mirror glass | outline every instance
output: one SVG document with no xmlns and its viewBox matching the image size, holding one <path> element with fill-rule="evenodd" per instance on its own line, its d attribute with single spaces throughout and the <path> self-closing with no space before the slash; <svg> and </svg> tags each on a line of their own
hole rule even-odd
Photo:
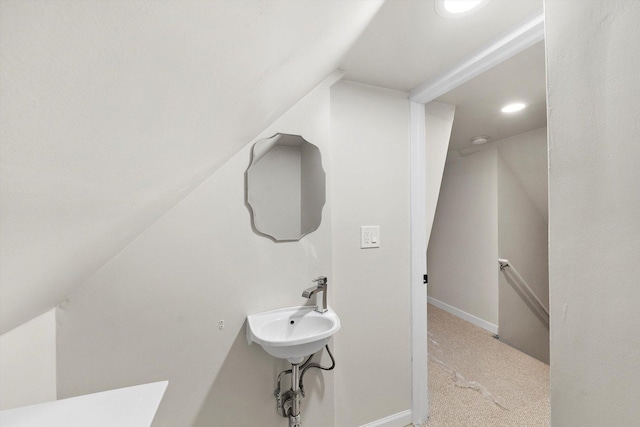
<svg viewBox="0 0 640 427">
<path fill-rule="evenodd" d="M 322 167 L 320 149 L 300 136 L 280 133 L 270 138 L 260 140 L 253 145 L 251 163 L 246 173 L 247 191 L 247 202 L 252 212 L 253 225 L 256 231 L 278 241 L 300 240 L 303 236 L 317 229 L 321 222 L 322 209 L 325 203 L 325 173 Z"/>
</svg>

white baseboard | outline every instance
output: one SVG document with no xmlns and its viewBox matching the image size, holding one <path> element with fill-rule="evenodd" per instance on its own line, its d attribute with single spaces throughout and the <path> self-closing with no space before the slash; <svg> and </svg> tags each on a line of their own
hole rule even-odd
<svg viewBox="0 0 640 427">
<path fill-rule="evenodd" d="M 498 334 L 498 326 L 477 317 L 445 303 L 431 297 L 427 297 L 428 303 L 429 303 L 460 318 L 469 322 L 490 332 L 494 334 Z"/>
<path fill-rule="evenodd" d="M 372 422 L 366 424 L 360 427 L 404 427 L 412 423 L 412 415 L 411 410 L 406 410 Z"/>
</svg>

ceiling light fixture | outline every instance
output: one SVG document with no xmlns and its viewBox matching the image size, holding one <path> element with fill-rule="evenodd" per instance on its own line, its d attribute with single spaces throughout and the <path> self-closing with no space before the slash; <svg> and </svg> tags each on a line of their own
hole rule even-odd
<svg viewBox="0 0 640 427">
<path fill-rule="evenodd" d="M 447 18 L 455 18 L 465 16 L 476 11 L 489 1 L 487 0 L 435 0 L 435 11 L 441 16 Z"/>
<path fill-rule="evenodd" d="M 513 113 L 521 110 L 525 108 L 527 104 L 521 103 L 514 103 L 506 105 L 501 109 L 501 112 L 506 113 Z"/>
<path fill-rule="evenodd" d="M 478 136 L 471 139 L 471 143 L 474 145 L 478 145 L 487 143 L 489 137 L 487 136 Z"/>
</svg>

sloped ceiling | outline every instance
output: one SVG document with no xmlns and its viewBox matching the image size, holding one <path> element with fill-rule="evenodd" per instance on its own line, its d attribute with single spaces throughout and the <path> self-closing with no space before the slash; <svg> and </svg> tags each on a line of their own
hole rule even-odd
<svg viewBox="0 0 640 427">
<path fill-rule="evenodd" d="M 32 2 L 4 0 L 0 4 L 0 167 L 0 332 L 4 332 L 56 305 L 175 203 L 334 70 L 381 5 L 381 1 L 278 1 L 60 1 Z"/>
<path fill-rule="evenodd" d="M 492 0 L 476 14 L 457 20 L 444 19 L 435 13 L 433 1 L 397 0 L 316 0 L 223 0 L 41 1 L 3 0 L 0 7 L 0 334 L 56 305 L 228 159 L 338 67 L 347 70 L 347 79 L 407 91 L 432 78 L 542 8 L 542 0 Z"/>
</svg>

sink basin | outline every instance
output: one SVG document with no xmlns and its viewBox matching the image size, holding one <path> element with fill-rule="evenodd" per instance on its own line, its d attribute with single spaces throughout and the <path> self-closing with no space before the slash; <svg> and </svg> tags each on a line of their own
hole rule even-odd
<svg viewBox="0 0 640 427">
<path fill-rule="evenodd" d="M 305 357 L 315 353 L 323 348 L 331 336 L 340 329 L 340 320 L 336 313 L 330 308 L 324 313 L 318 313 L 313 306 L 298 306 L 278 309 L 247 316 L 247 327 L 246 331 L 248 344 L 255 342 L 261 345 L 266 352 L 275 357 L 285 359 L 294 364 L 301 363 Z"/>
</svg>

